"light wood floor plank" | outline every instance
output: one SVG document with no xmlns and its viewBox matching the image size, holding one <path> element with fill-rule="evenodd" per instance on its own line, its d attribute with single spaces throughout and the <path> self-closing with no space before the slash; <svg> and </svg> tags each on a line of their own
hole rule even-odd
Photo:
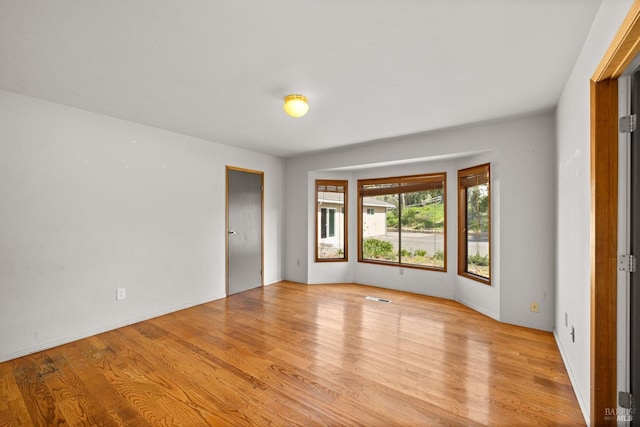
<svg viewBox="0 0 640 427">
<path fill-rule="evenodd" d="M 585 424 L 552 334 L 497 322 L 452 301 L 351 284 L 305 286 L 289 282 L 281 282 L 61 346 L 50 350 L 0 364 L 0 425 L 140 426 L 163 425 L 205 426 L 271 425 L 296 426 L 359 425 L 365 426 L 414 425 L 581 425 Z M 364 299 L 368 294 L 392 300 L 390 305 Z"/>
</svg>

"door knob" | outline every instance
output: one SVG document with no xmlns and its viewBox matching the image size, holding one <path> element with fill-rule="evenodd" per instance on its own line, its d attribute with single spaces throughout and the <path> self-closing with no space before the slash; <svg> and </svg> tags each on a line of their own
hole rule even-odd
<svg viewBox="0 0 640 427">
<path fill-rule="evenodd" d="M 233 234 L 237 234 L 237 232 L 233 230 L 231 230 L 227 232 L 229 233 L 227 234 L 231 234 L 229 235 Z"/>
</svg>

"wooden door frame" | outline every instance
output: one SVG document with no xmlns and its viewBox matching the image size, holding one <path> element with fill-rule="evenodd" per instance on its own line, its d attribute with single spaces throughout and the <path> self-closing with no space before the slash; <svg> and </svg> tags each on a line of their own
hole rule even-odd
<svg viewBox="0 0 640 427">
<path fill-rule="evenodd" d="M 606 412 L 617 408 L 617 260 L 618 218 L 618 79 L 640 51 L 640 0 L 636 0 L 630 10 L 591 79 L 591 145 L 590 149 L 591 191 L 590 223 L 591 307 L 591 373 L 590 378 L 591 390 L 590 417 L 592 425 L 616 425 L 615 417 L 606 417 Z"/>
<path fill-rule="evenodd" d="M 227 298 L 229 295 L 229 223 L 229 171 L 239 171 L 259 175 L 261 182 L 261 263 L 261 281 L 260 286 L 264 288 L 264 195 L 265 191 L 264 178 L 264 172 L 255 170 L 237 167 L 227 165 L 225 169 L 225 291 Z"/>
</svg>

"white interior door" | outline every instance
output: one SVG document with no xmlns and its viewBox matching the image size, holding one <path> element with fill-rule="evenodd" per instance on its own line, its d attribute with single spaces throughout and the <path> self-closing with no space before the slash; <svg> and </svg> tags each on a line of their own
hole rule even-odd
<svg viewBox="0 0 640 427">
<path fill-rule="evenodd" d="M 227 296 L 259 287 L 263 285 L 263 187 L 263 173 L 259 172 L 227 167 Z"/>
<path fill-rule="evenodd" d="M 631 426 L 640 426 L 640 420 L 637 416 L 633 416 L 637 406 L 637 402 L 640 398 L 640 273 L 636 267 L 630 274 L 629 299 L 628 311 L 629 315 L 629 380 L 630 402 L 626 402 L 630 410 Z M 630 192 L 629 208 L 630 238 L 629 253 L 636 258 L 640 253 L 640 138 L 639 131 L 637 130 L 631 133 L 630 160 Z M 632 76 L 631 89 L 631 113 L 640 116 L 640 70 Z"/>
<path fill-rule="evenodd" d="M 636 426 L 640 424 L 640 419 L 634 415 L 640 388 L 640 272 L 632 270 L 628 255 L 638 256 L 640 246 L 640 147 L 640 128 L 633 131 L 623 130 L 621 122 L 619 137 L 619 175 L 618 190 L 619 204 L 618 221 L 619 225 L 618 240 L 618 252 L 619 258 L 617 300 L 617 354 L 618 370 L 617 375 L 618 393 L 618 406 L 614 415 L 618 425 Z M 619 89 L 619 99 L 618 112 L 621 117 L 640 114 L 640 71 L 640 62 L 636 59 L 625 75 L 618 79 Z"/>
</svg>

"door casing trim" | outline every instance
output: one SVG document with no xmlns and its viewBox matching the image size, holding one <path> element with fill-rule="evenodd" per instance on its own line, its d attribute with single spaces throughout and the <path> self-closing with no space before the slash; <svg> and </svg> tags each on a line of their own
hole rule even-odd
<svg viewBox="0 0 640 427">
<path fill-rule="evenodd" d="M 591 142 L 590 147 L 591 177 L 590 242 L 591 289 L 590 386 L 591 390 L 590 417 L 591 425 L 615 425 L 617 420 L 604 418 L 606 411 L 617 408 L 617 266 L 618 200 L 618 90 L 617 81 L 640 51 L 640 0 L 636 0 L 633 4 L 591 79 Z"/>
</svg>

